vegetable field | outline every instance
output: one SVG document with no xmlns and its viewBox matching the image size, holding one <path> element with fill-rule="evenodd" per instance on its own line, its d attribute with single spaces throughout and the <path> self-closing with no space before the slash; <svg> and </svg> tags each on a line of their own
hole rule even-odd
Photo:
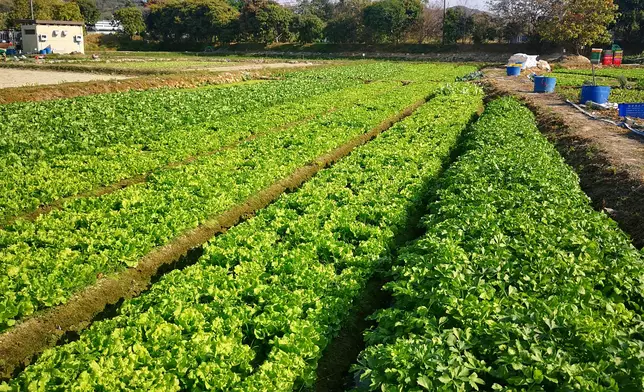
<svg viewBox="0 0 644 392">
<path fill-rule="evenodd" d="M 315 389 L 319 360 L 336 354 L 329 349 L 373 277 L 385 277 L 393 299 L 373 315 L 374 328 L 365 332 L 365 348 L 346 372 L 346 390 L 410 391 L 525 390 L 641 390 L 644 386 L 644 259 L 609 217 L 592 209 L 575 175 L 537 129 L 532 114 L 513 99 L 499 99 L 484 107 L 484 92 L 474 84 L 454 81 L 476 68 L 446 64 L 359 63 L 283 74 L 275 80 L 187 90 L 167 89 L 0 106 L 0 152 L 0 246 L 0 391 L 134 390 L 149 391 L 283 391 Z M 88 312 L 86 321 L 67 326 L 52 321 L 82 300 L 116 302 L 90 296 L 103 285 L 145 270 L 152 254 L 166 266 L 152 271 L 143 288 L 124 294 L 109 313 Z M 186 242 L 199 249 L 184 258 L 176 249 Z M 270 189 L 280 189 L 274 198 L 252 204 Z M 224 218 L 231 223 L 217 230 Z"/>
<path fill-rule="evenodd" d="M 644 102 L 644 68 L 605 68 L 596 71 L 596 81 L 597 85 L 608 86 L 612 86 L 609 102 L 622 103 Z M 557 91 L 561 96 L 574 102 L 580 98 L 581 86 L 585 84 L 592 84 L 592 72 L 588 70 L 555 69 L 557 81 Z"/>
</svg>

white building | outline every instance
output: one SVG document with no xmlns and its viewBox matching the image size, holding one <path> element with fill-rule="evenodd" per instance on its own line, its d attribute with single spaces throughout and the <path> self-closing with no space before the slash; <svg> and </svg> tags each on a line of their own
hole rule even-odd
<svg viewBox="0 0 644 392">
<path fill-rule="evenodd" d="M 61 21 L 39 20 L 21 20 L 22 46 L 23 53 L 37 53 L 43 50 L 51 49 L 52 53 L 68 54 L 69 53 L 84 53 L 83 22 L 77 21 Z"/>
</svg>

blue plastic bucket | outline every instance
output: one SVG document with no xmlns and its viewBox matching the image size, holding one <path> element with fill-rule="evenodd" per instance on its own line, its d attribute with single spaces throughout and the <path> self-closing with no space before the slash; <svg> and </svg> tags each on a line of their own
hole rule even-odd
<svg viewBox="0 0 644 392">
<path fill-rule="evenodd" d="M 519 66 L 507 66 L 506 68 L 507 76 L 519 76 L 521 72 L 521 67 Z"/>
<path fill-rule="evenodd" d="M 556 77 L 534 76 L 534 93 L 550 93 L 554 92 L 556 84 Z"/>
<path fill-rule="evenodd" d="M 39 54 L 43 55 L 47 54 L 47 53 L 46 49 L 43 49 L 39 51 Z"/>
<path fill-rule="evenodd" d="M 588 101 L 591 101 L 595 103 L 602 104 L 607 103 L 611 92 L 611 87 L 607 86 L 582 86 L 580 103 L 584 104 Z"/>
<path fill-rule="evenodd" d="M 45 47 L 46 54 L 51 54 L 52 52 L 52 51 L 51 47 L 47 47 L 46 49 Z"/>
</svg>

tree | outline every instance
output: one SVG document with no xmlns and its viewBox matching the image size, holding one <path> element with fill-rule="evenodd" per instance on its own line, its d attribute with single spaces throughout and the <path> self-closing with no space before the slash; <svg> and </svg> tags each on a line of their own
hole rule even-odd
<svg viewBox="0 0 644 392">
<path fill-rule="evenodd" d="M 345 43 L 362 42 L 364 34 L 363 13 L 364 9 L 370 4 L 370 0 L 339 0 L 334 8 L 333 17 L 327 24 L 324 34 L 327 39 L 334 43 Z"/>
<path fill-rule="evenodd" d="M 328 21 L 332 19 L 334 15 L 334 4 L 329 0 L 299 0 L 296 9 L 296 13 L 302 15 L 311 14 L 316 16 L 323 21 Z"/>
<path fill-rule="evenodd" d="M 328 22 L 324 32 L 325 37 L 331 42 L 336 43 L 346 43 L 359 42 L 361 39 L 363 26 L 360 20 L 354 16 L 350 15 L 340 15 Z"/>
<path fill-rule="evenodd" d="M 67 3 L 60 0 L 33 0 L 34 15 L 35 19 L 72 21 L 81 21 L 84 20 L 76 3 Z M 8 16 L 9 24 L 12 27 L 18 27 L 15 21 L 21 19 L 31 19 L 31 9 L 29 0 L 14 0 L 14 1 Z"/>
<path fill-rule="evenodd" d="M 147 20 L 148 30 L 152 36 L 167 40 L 189 40 L 201 42 L 226 41 L 231 34 L 231 30 L 239 15 L 237 9 L 225 0 L 170 0 L 151 4 Z"/>
<path fill-rule="evenodd" d="M 472 16 L 473 27 L 472 30 L 472 39 L 475 44 L 480 44 L 497 39 L 500 35 L 499 30 L 500 22 L 495 18 L 489 14 L 485 13 L 478 13 Z"/>
<path fill-rule="evenodd" d="M 78 4 L 70 2 L 61 2 L 61 4 L 57 4 L 54 9 L 54 20 L 71 21 L 83 21 L 83 16 L 78 5 Z"/>
<path fill-rule="evenodd" d="M 446 44 L 453 44 L 467 37 L 472 33 L 473 27 L 473 17 L 467 15 L 462 7 L 453 7 L 447 10 L 444 23 L 444 35 Z"/>
<path fill-rule="evenodd" d="M 410 28 L 408 34 L 408 38 L 413 40 L 421 44 L 430 39 L 437 39 L 442 35 L 443 15 L 443 4 L 435 1 L 433 3 L 429 3 L 424 5 L 420 15 L 414 24 Z"/>
<path fill-rule="evenodd" d="M 618 0 L 619 14 L 615 28 L 616 37 L 625 43 L 640 45 L 644 42 L 644 0 Z"/>
<path fill-rule="evenodd" d="M 131 37 L 144 32 L 146 28 L 142 12 L 139 8 L 135 7 L 127 7 L 118 10 L 114 12 L 114 21 L 119 23 L 123 28 L 125 34 Z"/>
<path fill-rule="evenodd" d="M 301 15 L 297 15 L 293 24 L 293 30 L 297 35 L 297 41 L 304 43 L 309 43 L 318 41 L 323 38 L 324 30 L 326 25 L 323 20 L 313 14 L 308 13 Z"/>
<path fill-rule="evenodd" d="M 258 0 L 248 0 L 244 6 L 240 15 L 240 26 L 242 35 L 244 39 L 265 43 L 276 42 L 288 42 L 291 38 L 291 25 L 295 16 L 292 11 L 272 1 Z"/>
<path fill-rule="evenodd" d="M 525 34 L 534 41 L 538 40 L 539 36 L 539 31 L 538 26 L 541 21 L 551 15 L 553 6 L 560 0 L 488 0 L 489 9 L 505 23 L 506 38 L 511 42 L 517 40 L 518 37 Z"/>
<path fill-rule="evenodd" d="M 541 30 L 544 38 L 556 43 L 571 43 L 578 54 L 583 47 L 596 43 L 605 43 L 610 42 L 611 36 L 607 27 L 616 20 L 617 7 L 612 0 L 564 0 L 557 4 L 553 10 L 553 16 L 547 20 L 541 23 Z"/>
<path fill-rule="evenodd" d="M 403 36 L 418 19 L 421 14 L 422 6 L 419 0 L 380 0 L 366 7 L 363 12 L 363 19 L 366 28 L 372 41 L 379 42 L 385 41 L 398 42 Z"/>
<path fill-rule="evenodd" d="M 100 17 L 100 12 L 97 7 L 95 0 L 73 0 L 78 6 L 81 14 L 86 24 L 94 25 L 98 21 Z"/>
<path fill-rule="evenodd" d="M 9 28 L 9 13 L 7 12 L 0 12 L 0 30 L 5 30 Z"/>
</svg>

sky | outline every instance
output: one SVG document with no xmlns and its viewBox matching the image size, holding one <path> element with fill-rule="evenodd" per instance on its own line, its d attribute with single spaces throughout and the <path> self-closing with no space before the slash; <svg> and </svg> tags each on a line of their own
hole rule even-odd
<svg viewBox="0 0 644 392">
<path fill-rule="evenodd" d="M 487 4 L 487 0 L 447 0 L 447 4 L 449 8 L 450 6 L 463 5 L 468 7 L 482 10 L 486 10 L 488 9 Z"/>
</svg>

